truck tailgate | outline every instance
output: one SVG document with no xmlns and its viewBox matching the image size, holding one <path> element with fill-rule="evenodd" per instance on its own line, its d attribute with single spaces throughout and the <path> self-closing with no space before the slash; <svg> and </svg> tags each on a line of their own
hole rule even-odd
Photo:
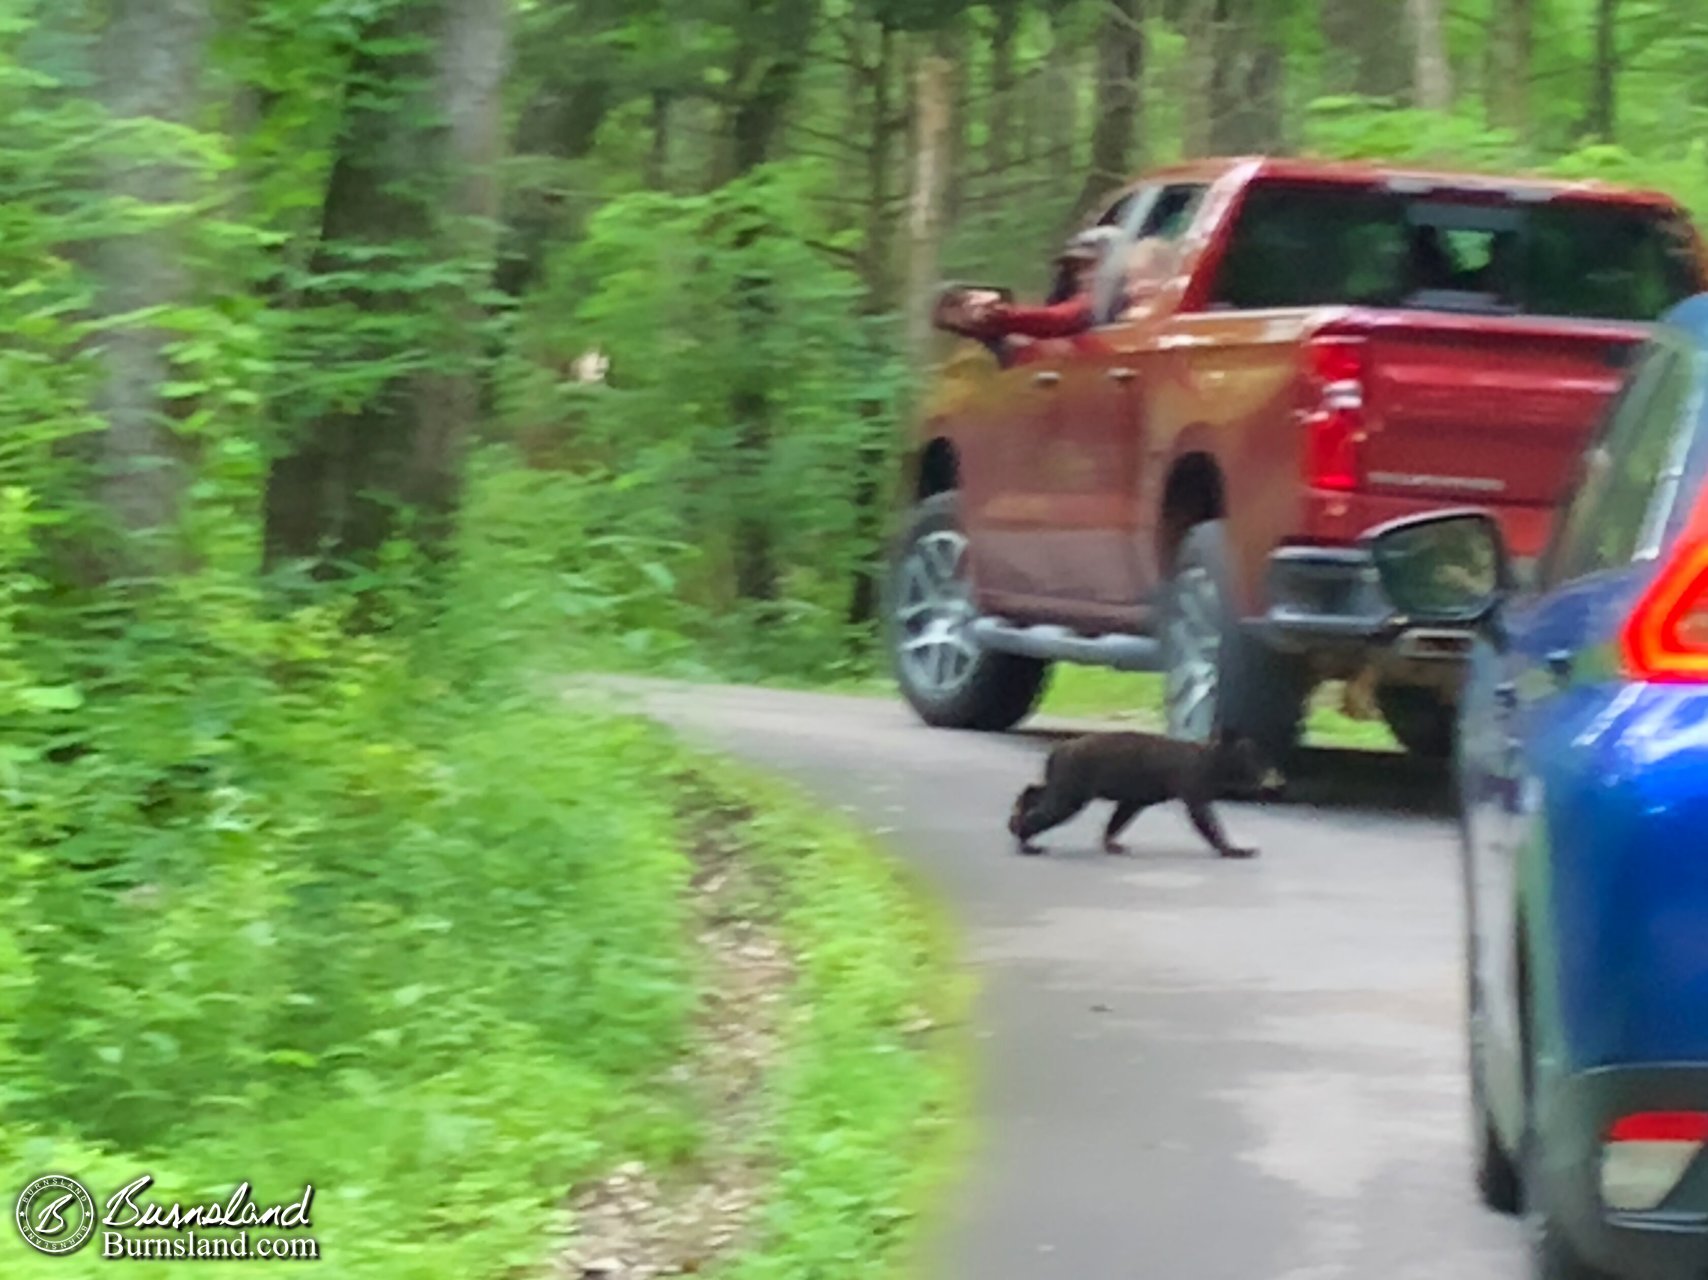
<svg viewBox="0 0 1708 1280">
<path fill-rule="evenodd" d="M 1497 505 L 1551 505 L 1560 499 L 1577 459 L 1621 381 L 1627 356 L 1647 334 L 1642 326 L 1463 317 L 1428 312 L 1381 318 L 1366 329 L 1368 436 L 1361 449 L 1363 488 L 1371 493 Z"/>
</svg>

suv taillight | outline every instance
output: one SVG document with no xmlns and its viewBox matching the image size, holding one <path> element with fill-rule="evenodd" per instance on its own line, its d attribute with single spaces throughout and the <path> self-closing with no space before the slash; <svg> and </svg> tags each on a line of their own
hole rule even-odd
<svg viewBox="0 0 1708 1280">
<path fill-rule="evenodd" d="M 1708 682 L 1708 494 L 1704 494 L 1673 550 L 1628 617 L 1620 640 L 1627 672 L 1640 679 L 1661 682 Z"/>
<path fill-rule="evenodd" d="M 1609 1127 L 1603 1144 L 1600 1177 L 1602 1201 L 1610 1210 L 1647 1213 L 1661 1207 L 1683 1179 L 1708 1141 L 1708 1112 L 1646 1112 L 1621 1116 Z"/>
<path fill-rule="evenodd" d="M 1321 335 L 1308 341 L 1309 387 L 1304 415 L 1306 483 L 1313 488 L 1351 492 L 1358 484 L 1358 445 L 1365 439 L 1364 390 L 1366 359 L 1363 338 Z"/>
</svg>

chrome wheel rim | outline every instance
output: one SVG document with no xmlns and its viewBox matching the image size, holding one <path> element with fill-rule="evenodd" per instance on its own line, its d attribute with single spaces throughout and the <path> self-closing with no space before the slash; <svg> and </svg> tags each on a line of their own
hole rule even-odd
<svg viewBox="0 0 1708 1280">
<path fill-rule="evenodd" d="M 894 618 L 898 659 L 911 686 L 936 698 L 953 694 L 969 680 L 979 654 L 969 631 L 974 615 L 965 537 L 953 530 L 929 533 L 915 541 L 899 566 Z"/>
<path fill-rule="evenodd" d="M 1221 638 L 1219 593 L 1213 576 L 1203 567 L 1192 566 L 1182 571 L 1175 584 L 1175 607 L 1168 622 L 1171 658 L 1165 692 L 1167 723 L 1170 736 L 1194 742 L 1207 742 L 1213 734 L 1218 712 Z"/>
</svg>

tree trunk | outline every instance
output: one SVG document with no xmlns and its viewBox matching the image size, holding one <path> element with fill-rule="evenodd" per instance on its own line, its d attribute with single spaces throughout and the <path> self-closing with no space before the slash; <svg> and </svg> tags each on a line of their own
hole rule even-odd
<svg viewBox="0 0 1708 1280">
<path fill-rule="evenodd" d="M 518 121 L 515 147 L 519 153 L 547 155 L 563 159 L 574 159 L 586 156 L 593 150 L 600 129 L 616 103 L 615 87 L 606 80 L 590 77 L 570 86 L 548 81 L 527 104 Z"/>
<path fill-rule="evenodd" d="M 1106 0 L 1097 38 L 1098 48 L 1097 91 L 1089 170 L 1075 209 L 1083 216 L 1107 193 L 1130 176 L 1145 52 L 1141 0 Z"/>
<path fill-rule="evenodd" d="M 1075 142 L 1079 135 L 1078 108 L 1078 90 L 1075 74 L 1075 51 L 1069 42 L 1067 16 L 1064 10 L 1057 8 L 1051 11 L 1051 43 L 1045 65 L 1045 96 L 1046 132 L 1051 178 L 1058 189 L 1066 186 L 1076 169 Z"/>
<path fill-rule="evenodd" d="M 353 74 L 376 88 L 349 105 L 325 198 L 321 242 L 310 270 L 321 280 L 342 273 L 356 282 L 309 289 L 307 302 L 347 306 L 401 328 L 416 318 L 415 339 L 377 340 L 384 347 L 350 352 L 352 365 L 396 359 L 424 371 L 395 374 L 356 407 L 328 411 L 308 423 L 294 451 L 274 463 L 265 496 L 269 563 L 330 553 L 339 560 L 363 564 L 395 533 L 405 510 L 422 518 L 417 531 L 430 547 L 444 540 L 456 507 L 462 448 L 478 393 L 470 327 L 478 312 L 472 295 L 492 269 L 491 232 L 498 202 L 496 168 L 501 149 L 501 83 L 508 56 L 509 0 L 438 0 L 390 8 L 366 34 Z M 465 287 L 439 286 L 426 293 L 383 282 L 388 274 L 407 272 L 412 262 L 376 267 L 369 255 L 408 244 L 428 246 L 428 261 L 464 264 L 470 274 Z"/>
<path fill-rule="evenodd" d="M 1015 64 L 1015 46 L 1021 14 L 1017 0 L 999 0 L 993 6 L 994 28 L 991 40 L 991 78 L 985 170 L 998 178 L 1012 165 L 1016 151 L 1015 123 L 1018 88 Z"/>
<path fill-rule="evenodd" d="M 1217 51 L 1217 0 L 1188 0 L 1183 20 L 1187 51 L 1179 72 L 1183 101 L 1188 104 L 1183 125 L 1183 151 L 1189 157 L 1206 156 L 1212 152 L 1213 116 L 1211 94 L 1214 81 Z"/>
<path fill-rule="evenodd" d="M 906 293 L 906 345 L 911 368 L 918 374 L 929 364 L 934 334 L 930 319 L 937 291 L 946 195 L 955 68 L 947 55 L 951 47 L 940 38 L 935 49 L 916 60 L 913 70 L 913 132 L 908 227 L 908 277 Z M 884 483 L 892 464 L 892 452 L 882 417 L 883 404 L 873 401 L 863 407 L 867 430 L 860 454 L 854 499 L 856 535 L 863 556 L 856 565 L 847 618 L 852 625 L 863 626 L 876 616 L 879 595 Z"/>
<path fill-rule="evenodd" d="M 945 143 L 948 131 L 950 64 L 935 50 L 918 60 L 915 82 L 916 147 L 909 215 L 909 268 L 907 346 L 913 369 L 922 369 L 928 364 L 933 335 L 931 316 L 937 288 L 941 248 Z"/>
<path fill-rule="evenodd" d="M 867 155 L 866 192 L 867 223 L 862 265 L 868 311 L 875 313 L 887 312 L 892 307 L 894 288 L 894 232 L 890 201 L 890 180 L 894 162 L 895 119 L 891 95 L 895 37 L 890 28 L 880 27 L 876 57 L 869 71 L 869 103 L 871 130 Z"/>
<path fill-rule="evenodd" d="M 747 175 L 772 158 L 803 69 L 817 17 L 817 5 L 809 0 L 748 0 L 731 84 L 752 86 L 731 105 L 725 117 L 728 139 L 726 180 L 733 181 Z M 768 602 L 778 598 L 780 583 L 772 521 L 758 494 L 737 516 L 732 534 L 736 593 L 745 600 Z M 774 408 L 762 368 L 756 367 L 738 377 L 729 402 L 742 467 L 747 475 L 758 478 L 766 473 L 773 436 Z M 741 282 L 736 300 L 738 319 L 750 352 L 762 351 L 766 327 L 772 322 L 774 302 L 767 281 L 757 277 Z M 766 231 L 755 217 L 737 233 L 733 247 L 739 254 L 749 250 Z"/>
<path fill-rule="evenodd" d="M 673 95 L 661 90 L 651 94 L 650 129 L 650 143 L 645 172 L 646 185 L 655 190 L 667 190 L 669 185 L 669 172 Z"/>
<path fill-rule="evenodd" d="M 101 375 L 94 406 L 106 425 L 97 445 L 98 494 L 117 531 L 129 536 L 121 558 L 133 569 L 166 568 L 170 561 L 142 554 L 137 542 L 143 535 L 167 536 L 179 522 L 185 482 L 182 447 L 169 422 L 161 390 L 170 379 L 169 332 L 145 320 L 120 320 L 104 328 L 98 346 Z M 99 102 L 117 123 L 153 121 L 191 127 L 201 104 L 202 70 L 213 24 L 208 0 L 113 0 L 96 54 Z M 169 217 L 162 223 L 116 234 L 97 244 L 91 259 L 97 284 L 96 311 L 108 320 L 185 300 L 192 287 L 183 249 L 184 220 Z M 102 187 L 108 199 L 158 211 L 186 204 L 193 197 L 196 174 L 184 159 L 161 155 L 158 142 L 124 140 L 103 155 Z"/>
<path fill-rule="evenodd" d="M 479 224 L 466 228 L 475 238 L 470 246 L 477 261 L 483 264 L 490 260 L 495 219 L 500 211 L 500 167 L 505 156 L 503 86 L 510 62 L 512 0 L 449 0 L 438 43 L 435 91 L 435 112 L 444 123 L 447 167 L 450 175 L 446 208 L 455 216 Z"/>
<path fill-rule="evenodd" d="M 603 125 L 624 102 L 626 89 L 611 62 L 609 39 L 623 21 L 621 11 L 609 0 L 541 0 L 519 8 L 526 16 L 525 35 L 517 50 L 517 81 L 536 86 L 515 116 L 512 153 L 562 162 L 584 159 L 595 149 Z M 564 208 L 556 181 L 518 181 L 508 193 L 504 211 L 505 253 L 498 274 L 498 287 L 511 296 L 523 295 L 537 282 L 552 244 L 564 234 Z M 417 0 L 384 0 L 387 4 Z"/>
<path fill-rule="evenodd" d="M 1617 36 L 1617 21 L 1619 0 L 1598 0 L 1596 15 L 1594 69 L 1587 132 L 1603 142 L 1612 143 L 1616 138 L 1617 112 L 1616 86 L 1619 63 Z"/>
<path fill-rule="evenodd" d="M 729 141 L 726 181 L 742 177 L 772 158 L 804 67 L 818 6 L 810 0 L 747 0 L 746 21 L 730 82 L 747 88 L 734 99 L 726 113 L 726 130 Z"/>
<path fill-rule="evenodd" d="M 1269 153 L 1281 150 L 1285 141 L 1284 96 L 1285 53 L 1275 34 L 1267 29 L 1267 17 L 1258 0 L 1216 0 L 1214 15 L 1214 57 L 1210 94 L 1210 143 L 1212 150 L 1224 154 Z"/>
<path fill-rule="evenodd" d="M 1409 0 L 1323 0 L 1319 24 L 1328 49 L 1325 79 L 1335 92 L 1350 92 L 1372 98 L 1398 100 L 1405 95 L 1413 77 L 1406 40 L 1399 34 L 1405 31 L 1403 7 Z"/>
<path fill-rule="evenodd" d="M 1526 138 L 1529 126 L 1534 14 L 1533 0 L 1496 0 L 1489 56 L 1490 81 L 1486 88 L 1486 100 L 1490 122 L 1497 127 L 1509 129 L 1522 140 Z"/>
<path fill-rule="evenodd" d="M 861 264 L 865 295 L 863 312 L 874 317 L 892 312 L 895 306 L 895 224 L 890 201 L 896 122 L 891 94 L 895 67 L 895 34 L 886 26 L 880 26 L 876 58 L 867 71 L 869 93 L 864 114 L 869 115 L 866 185 L 867 226 Z M 877 614 L 878 576 L 873 554 L 877 550 L 881 523 L 880 476 L 888 470 L 889 452 L 884 446 L 883 401 L 874 397 L 862 399 L 857 407 L 865 430 L 865 441 L 850 458 L 855 543 L 861 557 L 855 562 L 846 618 L 852 627 L 862 627 Z M 957 84 L 953 73 L 948 87 L 952 129 Z M 887 353 L 880 349 L 870 352 L 873 362 L 882 361 Z M 945 137 L 946 154 L 953 152 L 953 138 Z"/>
<path fill-rule="evenodd" d="M 1413 99 L 1416 106 L 1431 111 L 1446 112 L 1452 108 L 1451 68 L 1446 49 L 1441 0 L 1407 0 L 1408 15 L 1412 32 L 1414 61 L 1413 80 Z"/>
<path fill-rule="evenodd" d="M 502 198 L 500 169 L 505 153 L 503 88 L 511 57 L 512 0 L 450 0 L 438 43 L 434 111 L 443 122 L 448 189 L 442 207 L 440 260 L 462 263 L 471 274 L 464 289 L 446 289 L 442 307 L 457 318 L 446 345 L 447 364 L 424 371 L 415 390 L 420 424 L 416 444 L 416 465 L 422 485 L 424 510 L 445 517 L 444 528 L 429 531 L 429 537 L 442 536 L 460 504 L 466 446 L 479 420 L 487 387 L 482 371 L 481 324 L 484 308 L 478 297 L 493 281 Z"/>
<path fill-rule="evenodd" d="M 968 159 L 968 102 L 969 80 L 967 64 L 967 34 L 964 26 L 958 21 L 943 34 L 943 49 L 951 67 L 948 137 L 945 144 L 945 168 L 944 215 L 946 223 L 952 226 L 959 218 L 966 192 L 966 174 Z"/>
</svg>

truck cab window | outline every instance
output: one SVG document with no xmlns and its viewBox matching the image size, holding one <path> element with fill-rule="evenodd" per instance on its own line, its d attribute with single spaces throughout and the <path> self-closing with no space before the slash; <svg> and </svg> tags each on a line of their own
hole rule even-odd
<svg viewBox="0 0 1708 1280">
<path fill-rule="evenodd" d="M 1122 226 L 1140 193 L 1136 191 L 1129 191 L 1114 201 L 1098 219 L 1096 225 L 1101 226 Z"/>
<path fill-rule="evenodd" d="M 1640 206 L 1557 199 L 1531 203 L 1328 183 L 1257 184 L 1244 198 L 1215 283 L 1211 305 L 1237 310 L 1341 305 L 1649 321 L 1694 291 L 1695 278 L 1686 238 L 1672 225 L 1675 219 Z"/>
<path fill-rule="evenodd" d="M 1122 216 L 1123 239 L 1102 266 L 1096 283 L 1099 324 L 1119 321 L 1131 300 L 1129 289 L 1137 274 L 1159 279 L 1169 275 L 1165 262 L 1170 254 L 1154 252 L 1181 239 L 1192 224 L 1208 186 L 1203 183 L 1185 183 L 1145 188 L 1133 192 Z M 1147 255 L 1143 264 L 1135 254 Z"/>
<path fill-rule="evenodd" d="M 1137 237 L 1157 237 L 1170 241 L 1179 239 L 1190 226 L 1207 189 L 1204 184 L 1181 184 L 1165 188 L 1137 231 Z"/>
</svg>

